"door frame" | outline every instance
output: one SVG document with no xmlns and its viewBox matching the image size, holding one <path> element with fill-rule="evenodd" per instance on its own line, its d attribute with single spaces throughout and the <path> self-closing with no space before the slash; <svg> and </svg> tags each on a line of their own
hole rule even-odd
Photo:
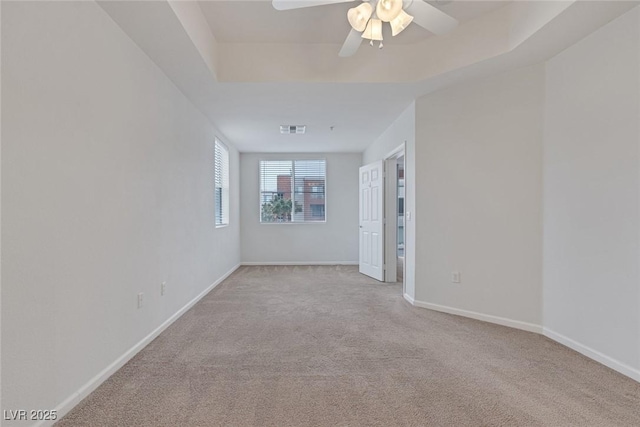
<svg viewBox="0 0 640 427">
<path fill-rule="evenodd" d="M 384 249 L 385 271 L 385 282 L 396 282 L 397 274 L 397 188 L 398 184 L 397 179 L 397 159 L 404 155 L 405 172 L 406 177 L 406 164 L 405 143 L 403 143 L 387 154 L 385 158 L 385 184 L 384 199 L 385 221 L 385 245 Z M 405 261 L 403 267 L 403 295 L 405 292 L 406 270 L 406 230 L 405 233 Z M 405 210 L 407 203 L 406 199 L 407 192 L 405 186 Z"/>
</svg>

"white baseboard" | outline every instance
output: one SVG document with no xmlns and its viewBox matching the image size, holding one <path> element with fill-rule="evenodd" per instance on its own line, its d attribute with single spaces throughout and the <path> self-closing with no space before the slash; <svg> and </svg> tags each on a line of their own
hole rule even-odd
<svg viewBox="0 0 640 427">
<path fill-rule="evenodd" d="M 550 339 L 574 350 L 593 360 L 602 364 L 636 381 L 640 382 L 640 370 L 630 366 L 576 341 L 542 326 L 530 323 L 455 308 L 451 307 L 414 300 L 411 296 L 404 294 L 404 298 L 410 303 L 415 306 L 475 319 L 544 335 Z"/>
<path fill-rule="evenodd" d="M 483 321 L 522 330 L 542 334 L 542 326 L 526 322 L 475 312 L 431 303 L 415 300 L 411 303 L 416 306 L 450 314 L 457 315 Z"/>
<path fill-rule="evenodd" d="M 640 382 L 640 370 L 636 369 L 610 357 L 585 345 L 547 328 L 543 328 L 543 335 L 555 341 L 580 353 L 587 357 L 596 361 L 614 370 L 639 382 Z"/>
<path fill-rule="evenodd" d="M 56 407 L 58 421 L 82 400 L 92 392 L 119 369 L 123 366 L 134 356 L 181 316 L 231 274 L 240 267 L 239 263 L 226 273 L 189 302 L 149 334 L 104 369 Z M 56 421 L 41 421 L 33 425 L 33 427 L 47 427 L 53 425 Z"/>
<path fill-rule="evenodd" d="M 242 265 L 359 265 L 354 261 L 336 261 L 334 262 L 243 262 L 235 266 L 189 302 L 154 330 L 76 391 L 56 407 L 58 421 L 113 374 L 168 327 Z M 497 324 L 522 330 L 541 334 L 586 356 L 622 374 L 640 382 L 640 371 L 560 334 L 539 325 L 505 318 L 416 300 L 404 292 L 403 297 L 410 303 L 415 306 Z M 53 425 L 56 421 L 41 421 L 33 425 L 33 427 L 47 427 Z"/>
<path fill-rule="evenodd" d="M 403 294 L 404 299 L 408 301 L 410 304 L 415 305 L 415 301 L 413 297 L 412 297 L 406 293 Z"/>
<path fill-rule="evenodd" d="M 242 262 L 241 265 L 246 266 L 285 266 L 289 265 L 293 266 L 304 265 L 359 265 L 358 261 L 287 261 L 283 262 Z"/>
</svg>

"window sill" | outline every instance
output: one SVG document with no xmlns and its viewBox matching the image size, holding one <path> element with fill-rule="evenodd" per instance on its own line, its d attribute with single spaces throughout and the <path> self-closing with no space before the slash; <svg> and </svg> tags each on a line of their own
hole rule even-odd
<svg viewBox="0 0 640 427">
<path fill-rule="evenodd" d="M 216 224 L 215 227 L 217 229 L 221 228 L 225 228 L 229 226 L 229 224 Z"/>
<path fill-rule="evenodd" d="M 295 226 L 304 225 L 322 225 L 327 224 L 327 221 L 310 221 L 308 222 L 259 222 L 260 225 L 272 226 L 291 225 L 297 225 Z"/>
</svg>

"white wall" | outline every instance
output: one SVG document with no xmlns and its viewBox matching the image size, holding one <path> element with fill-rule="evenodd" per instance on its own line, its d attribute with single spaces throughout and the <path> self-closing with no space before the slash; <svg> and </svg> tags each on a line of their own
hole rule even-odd
<svg viewBox="0 0 640 427">
<path fill-rule="evenodd" d="M 361 161 L 361 154 L 270 154 L 242 153 L 240 157 L 241 188 L 240 193 L 242 263 L 358 263 L 358 172 Z M 326 223 L 298 224 L 260 224 L 259 219 L 259 160 L 287 160 L 289 159 L 326 159 Z"/>
<path fill-rule="evenodd" d="M 363 164 L 368 164 L 376 161 L 385 159 L 389 154 L 402 144 L 413 144 L 415 141 L 415 103 L 411 103 L 395 120 L 373 143 L 366 148 L 362 155 Z"/>
<path fill-rule="evenodd" d="M 416 100 L 416 183 L 416 300 L 418 305 L 470 315 L 494 316 L 491 320 L 530 330 L 538 330 L 541 323 L 542 243 L 542 125 L 544 93 L 544 66 L 537 65 L 458 85 L 425 96 Z M 461 283 L 451 283 L 452 271 L 461 272 Z"/>
<path fill-rule="evenodd" d="M 547 62 L 544 166 L 544 325 L 551 336 L 635 378 L 640 381 L 640 244 L 640 159 L 638 154 L 640 139 L 640 13 L 636 7 Z"/>
<path fill-rule="evenodd" d="M 214 128 L 102 10 L 94 2 L 3 2 L 2 25 L 2 250 L 2 409 L 59 409 L 63 400 L 72 405 L 74 393 L 239 263 L 238 154 L 228 140 L 231 157 L 231 226 L 220 229 L 214 228 L 213 177 Z M 136 309 L 136 293 L 145 292 L 144 308 Z M 167 295 L 160 297 L 160 281 L 168 281 Z"/>
<path fill-rule="evenodd" d="M 403 143 L 405 144 L 405 212 L 414 215 L 415 210 L 415 104 L 413 103 L 363 152 L 362 159 L 365 165 L 376 161 L 385 159 L 390 153 Z M 405 292 L 409 300 L 415 299 L 415 222 L 412 217 L 405 220 L 405 263 L 404 280 Z"/>
<path fill-rule="evenodd" d="M 408 182 L 415 185 L 416 206 L 406 210 L 414 210 L 416 240 L 415 305 L 540 332 L 640 381 L 640 8 L 635 8 L 545 63 L 458 85 L 422 97 L 362 154 L 364 164 L 380 159 L 407 138 Z M 451 271 L 461 271 L 461 284 L 451 284 Z"/>
</svg>

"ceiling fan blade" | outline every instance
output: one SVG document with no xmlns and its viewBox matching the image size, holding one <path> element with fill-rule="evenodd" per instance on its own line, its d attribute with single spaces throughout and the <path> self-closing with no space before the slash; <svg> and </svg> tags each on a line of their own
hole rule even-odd
<svg viewBox="0 0 640 427">
<path fill-rule="evenodd" d="M 458 21 L 454 18 L 441 11 L 437 8 L 422 0 L 414 0 L 409 7 L 405 11 L 414 17 L 413 22 L 435 34 L 438 35 L 444 34 L 451 31 L 457 27 Z"/>
<path fill-rule="evenodd" d="M 354 55 L 357 51 L 362 41 L 361 33 L 353 29 L 352 28 L 346 39 L 339 53 L 339 57 L 348 57 Z"/>
<path fill-rule="evenodd" d="M 272 0 L 273 7 L 277 10 L 286 10 L 325 5 L 331 4 L 342 3 L 350 2 L 355 0 Z"/>
</svg>

